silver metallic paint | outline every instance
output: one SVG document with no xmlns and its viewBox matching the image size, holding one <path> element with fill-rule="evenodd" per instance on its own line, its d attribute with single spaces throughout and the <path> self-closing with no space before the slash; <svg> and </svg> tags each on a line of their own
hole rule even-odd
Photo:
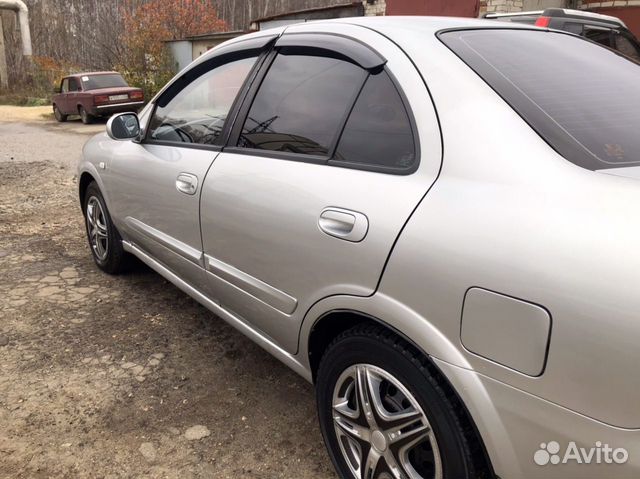
<svg viewBox="0 0 640 479">
<path fill-rule="evenodd" d="M 467 290 L 464 299 L 461 324 L 461 340 L 466 349 L 471 352 L 502 365 L 531 376 L 539 376 L 544 369 L 551 330 L 551 318 L 545 309 L 537 305 L 480 288 L 474 287 Z"/>
<path fill-rule="evenodd" d="M 434 37 L 438 30 L 456 27 L 502 28 L 498 23 L 457 19 L 388 17 L 315 22 L 287 27 L 288 32 L 333 32 L 359 39 L 382 52 L 411 104 L 420 135 L 421 166 L 412 176 L 400 177 L 226 153 L 219 154 L 207 177 L 192 168 L 211 165 L 217 153 L 192 149 L 153 154 L 134 142 L 115 142 L 102 133 L 87 142 L 78 173 L 93 175 L 124 241 L 124 247 L 310 381 L 308 338 L 317 320 L 333 310 L 353 310 L 367 314 L 403 334 L 432 358 L 463 400 L 480 433 L 496 473 L 504 478 L 567 478 L 634 477 L 640 475 L 640 420 L 636 411 L 640 400 L 640 377 L 637 373 L 640 296 L 640 251 L 637 247 L 640 189 L 637 180 L 582 170 L 559 157 L 476 75 Z M 470 286 L 478 286 L 540 304 L 549 310 L 555 320 L 546 371 L 535 379 L 466 351 L 459 339 L 463 297 Z M 541 442 L 578 440 L 585 445 L 600 441 L 632 450 L 629 463 L 611 469 L 586 466 L 537 467 L 531 459 Z M 351 243 L 321 234 L 316 223 L 322 210 L 333 205 L 366 213 L 372 226 L 362 243 Z M 251 293 L 251 286 L 237 279 L 245 274 L 299 301 L 293 314 L 284 314 Z M 175 190 L 175 178 L 181 170 L 197 174 L 202 184 L 202 238 L 189 226 L 198 225 L 197 209 Z M 181 242 L 234 268 L 229 281 L 212 274 L 179 254 Z M 180 241 L 141 245 L 143 237 L 124 224 L 127 215 Z M 407 216 L 436 178 L 444 152 L 441 176 L 403 230 L 386 266 L 384 260 Z M 439 124 L 420 74 L 426 80 L 437 107 L 445 148 L 441 151 Z M 142 128 L 148 123 L 150 106 L 139 115 Z M 384 199 L 370 193 L 376 190 L 396 193 Z M 252 35 L 280 35 L 284 29 Z M 206 61 L 215 49 L 195 62 Z M 164 195 L 166 187 L 177 196 Z"/>
</svg>

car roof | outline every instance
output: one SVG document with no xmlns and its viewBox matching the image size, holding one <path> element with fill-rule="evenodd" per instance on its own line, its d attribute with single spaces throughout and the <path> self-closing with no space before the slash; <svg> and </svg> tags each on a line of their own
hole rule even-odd
<svg viewBox="0 0 640 479">
<path fill-rule="evenodd" d="M 95 72 L 86 72 L 76 73 L 69 75 L 68 74 L 65 78 L 73 78 L 85 76 L 92 76 L 101 75 L 112 74 L 116 74 L 120 75 L 120 73 L 115 71 L 97 71 Z"/>
<path fill-rule="evenodd" d="M 503 13 L 486 13 L 482 18 L 493 19 L 505 19 L 532 16 L 544 16 L 554 18 L 560 18 L 562 17 L 587 21 L 591 21 L 602 22 L 616 26 L 626 28 L 625 23 L 620 19 L 616 17 L 588 11 L 571 9 L 555 8 L 550 8 L 543 10 Z"/>
<path fill-rule="evenodd" d="M 428 34 L 435 33 L 444 30 L 460 28 L 485 28 L 489 29 L 500 28 L 505 29 L 504 24 L 498 24 L 494 21 L 482 19 L 455 17 L 427 16 L 378 16 L 372 17 L 349 17 L 308 21 L 259 31 L 239 36 L 223 43 L 222 45 L 231 45 L 248 39 L 281 34 L 290 26 L 313 29 L 320 25 L 342 23 L 363 26 L 379 32 L 388 29 L 401 28 Z M 520 25 L 514 24 L 508 28 L 537 29 L 542 29 L 528 25 Z M 211 55 L 216 49 L 211 49 Z"/>
<path fill-rule="evenodd" d="M 497 28 L 496 23 L 492 21 L 483 19 L 454 17 L 424 16 L 377 16 L 375 17 L 361 17 L 343 18 L 331 20 L 324 20 L 316 22 L 306 22 L 310 25 L 314 23 L 333 22 L 348 23 L 360 25 L 379 31 L 389 28 L 404 28 L 425 33 L 436 33 L 443 30 L 462 28 Z M 531 29 L 531 26 L 523 25 L 513 25 L 513 28 Z M 499 28 L 505 28 L 502 24 Z"/>
</svg>

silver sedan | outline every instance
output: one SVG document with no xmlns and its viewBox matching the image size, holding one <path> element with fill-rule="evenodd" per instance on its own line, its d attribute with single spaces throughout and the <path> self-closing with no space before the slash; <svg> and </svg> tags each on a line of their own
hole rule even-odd
<svg viewBox="0 0 640 479">
<path fill-rule="evenodd" d="M 105 132 L 87 142 L 79 169 L 79 193 L 94 261 L 106 273 L 120 273 L 134 255 L 316 385 L 319 423 L 332 461 L 342 478 L 627 478 L 640 476 L 640 375 L 635 368 L 640 360 L 640 258 L 638 218 L 640 199 L 640 66 L 599 45 L 567 33 L 477 20 L 387 17 L 313 22 L 245 35 L 213 49 L 176 76 L 138 115 L 127 113 L 111 117 Z"/>
</svg>

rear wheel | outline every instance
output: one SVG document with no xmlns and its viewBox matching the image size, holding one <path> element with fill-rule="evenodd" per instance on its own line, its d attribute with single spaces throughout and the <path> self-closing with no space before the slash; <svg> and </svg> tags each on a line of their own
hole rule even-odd
<svg viewBox="0 0 640 479">
<path fill-rule="evenodd" d="M 92 123 L 93 117 L 86 110 L 83 106 L 79 106 L 79 114 L 81 118 L 82 123 L 84 124 L 88 124 Z"/>
<path fill-rule="evenodd" d="M 470 449 L 453 407 L 436 379 L 429 371 L 426 358 L 401 339 L 378 326 L 363 325 L 343 333 L 329 346 L 321 361 L 317 376 L 316 392 L 321 429 L 332 460 L 341 477 L 351 479 L 472 479 L 476 478 Z"/>
<path fill-rule="evenodd" d="M 67 115 L 63 114 L 59 109 L 57 105 L 53 105 L 53 109 L 54 115 L 57 121 L 60 122 L 66 122 L 67 118 Z"/>
<path fill-rule="evenodd" d="M 110 274 L 118 274 L 127 268 L 129 259 L 127 253 L 123 250 L 121 237 L 113 224 L 102 195 L 96 183 L 92 181 L 86 189 L 83 205 L 87 235 L 93 259 L 99 268 Z"/>
</svg>

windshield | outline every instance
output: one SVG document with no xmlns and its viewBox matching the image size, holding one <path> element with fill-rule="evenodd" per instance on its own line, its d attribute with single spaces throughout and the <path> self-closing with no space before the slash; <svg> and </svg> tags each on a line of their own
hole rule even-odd
<svg viewBox="0 0 640 479">
<path fill-rule="evenodd" d="M 84 90 L 92 90 L 104 88 L 121 87 L 127 87 L 127 84 L 120 74 L 102 74 L 98 75 L 81 76 L 81 78 Z"/>
<path fill-rule="evenodd" d="M 573 35 L 535 30 L 487 30 L 446 31 L 440 35 L 441 40 L 475 71 L 500 95 L 557 151 L 570 161 L 582 167 L 593 170 L 634 166 L 640 166 L 640 65 L 613 51 Z"/>
</svg>

